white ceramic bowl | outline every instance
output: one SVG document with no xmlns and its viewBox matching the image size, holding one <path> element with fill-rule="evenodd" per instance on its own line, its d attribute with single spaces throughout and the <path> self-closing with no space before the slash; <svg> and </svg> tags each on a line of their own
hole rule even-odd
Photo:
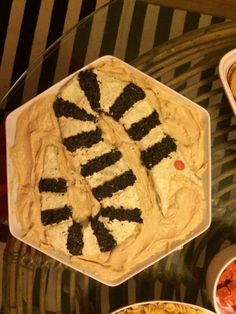
<svg viewBox="0 0 236 314">
<path fill-rule="evenodd" d="M 217 299 L 217 287 L 220 277 L 222 273 L 226 268 L 230 264 L 235 260 L 236 260 L 236 244 L 228 247 L 220 251 L 212 260 L 209 265 L 206 276 L 206 287 L 209 298 L 216 312 L 216 313 L 220 314 L 222 313 L 226 313 L 225 308 L 222 308 L 219 303 Z"/>
<path fill-rule="evenodd" d="M 14 211 L 14 207 L 17 191 L 17 187 L 12 188 L 12 181 L 15 176 L 10 156 L 10 148 L 14 145 L 16 128 L 16 123 L 19 116 L 24 109 L 32 105 L 36 101 L 48 94 L 57 94 L 58 91 L 75 73 L 61 81 L 15 110 L 7 116 L 6 127 L 7 159 L 8 194 L 9 224 L 11 234 L 18 239 L 72 268 L 85 274 L 101 282 L 110 286 L 115 286 L 120 284 L 148 267 L 184 245 L 204 232 L 210 226 L 211 220 L 211 151 L 210 128 L 210 118 L 208 112 L 203 108 L 166 86 L 120 60 L 131 71 L 142 76 L 144 80 L 149 80 L 159 88 L 169 93 L 173 98 L 197 109 L 201 115 L 206 127 L 206 131 L 204 141 L 205 157 L 205 161 L 207 165 L 203 175 L 203 185 L 206 202 L 206 210 L 204 214 L 204 218 L 201 224 L 194 232 L 190 234 L 182 241 L 163 253 L 158 253 L 150 258 L 143 264 L 139 265 L 122 276 L 116 281 L 108 281 L 93 273 L 80 268 L 70 262 L 69 258 L 55 251 L 49 251 L 41 247 L 38 247 L 34 242 L 27 238 L 22 236 L 21 227 Z M 111 56 L 105 56 L 89 64 L 95 66 L 104 61 L 112 58 L 117 59 Z"/>
<path fill-rule="evenodd" d="M 119 309 L 109 314 L 118 314 L 122 311 L 123 311 L 132 307 L 138 308 L 145 305 L 164 304 L 164 303 L 169 304 L 171 304 L 179 306 L 180 308 L 186 306 L 197 311 L 201 311 L 205 313 L 206 314 L 214 314 L 214 312 L 199 306 L 187 303 L 179 302 L 175 301 L 171 301 L 163 300 L 159 301 L 155 300 L 157 301 L 151 301 L 138 303 L 130 305 L 127 306 Z M 192 313 L 188 311 L 185 312 L 185 313 Z M 179 311 L 177 312 L 181 314 L 181 312 Z M 133 312 L 136 313 L 140 313 L 138 312 Z M 184 313 L 184 311 L 182 312 Z M 148 312 L 146 313 L 148 314 Z"/>
<path fill-rule="evenodd" d="M 227 75 L 230 68 L 233 63 L 236 62 L 236 49 L 234 49 L 225 54 L 220 61 L 219 66 L 219 75 L 224 89 L 231 106 L 234 113 L 236 116 L 236 101 L 232 93 L 227 79 Z"/>
</svg>

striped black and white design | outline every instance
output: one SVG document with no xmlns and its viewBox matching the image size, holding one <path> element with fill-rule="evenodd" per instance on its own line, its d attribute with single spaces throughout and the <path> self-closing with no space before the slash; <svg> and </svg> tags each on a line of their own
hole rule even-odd
<svg viewBox="0 0 236 314">
<path fill-rule="evenodd" d="M 87 1 L 83 0 L 37 1 L 24 0 L 20 1 L 14 0 L 0 1 L 0 19 L 1 23 L 0 40 L 0 100 L 6 94 L 9 89 L 26 69 L 31 66 L 34 71 L 29 70 L 28 75 L 16 92 L 9 95 L 8 101 L 2 101 L 0 108 L 10 111 L 66 76 L 102 55 L 110 54 L 130 62 L 138 56 L 163 43 L 182 34 L 205 26 L 223 21 L 222 19 L 206 15 L 149 4 L 140 0 L 136 1 L 112 0 L 97 0 Z M 84 21 L 80 26 L 70 31 L 65 37 L 60 46 L 58 45 L 43 57 L 43 64 L 34 64 L 35 60 L 57 39 L 64 34 L 95 9 L 100 9 L 97 13 Z"/>
<path fill-rule="evenodd" d="M 133 231 L 134 223 L 142 223 L 141 212 L 139 208 L 126 209 L 122 206 L 117 207 L 111 206 L 103 207 L 95 217 L 88 217 L 85 224 L 75 218 L 74 209 L 69 200 L 68 183 L 66 179 L 62 177 L 58 160 L 58 151 L 56 147 L 52 146 L 47 146 L 44 156 L 44 163 L 42 176 L 39 181 L 38 185 L 41 201 L 41 222 L 46 227 L 45 232 L 49 240 L 55 248 L 67 254 L 76 255 L 83 255 L 84 253 L 92 250 L 86 242 L 86 233 L 93 231 L 94 236 L 92 236 L 93 240 L 100 249 L 101 252 L 111 251 L 116 245 L 120 243 L 120 239 L 116 235 L 116 230 L 113 231 L 106 227 L 104 219 L 108 220 L 110 225 L 115 219 L 121 222 L 120 227 L 123 227 L 122 222 L 133 223 L 131 227 L 131 234 Z M 91 190 L 97 199 L 101 200 L 105 197 L 111 197 L 114 193 L 123 189 L 133 184 L 136 178 L 132 171 L 129 170 L 97 187 Z M 110 166 L 103 162 L 102 169 Z M 59 244 L 55 240 L 55 236 L 61 239 Z M 121 181 L 122 175 L 126 180 Z M 131 176 L 132 181 L 128 180 Z M 123 232 L 127 233 L 126 228 Z M 116 159 L 111 161 L 115 163 Z M 114 183 L 115 179 L 118 182 Z M 121 158 L 121 154 L 118 156 Z"/>
<path fill-rule="evenodd" d="M 72 313 L 88 313 L 107 314 L 125 305 L 150 300 L 177 300 L 200 305 L 212 310 L 212 307 L 206 294 L 204 279 L 209 262 L 219 250 L 227 244 L 235 242 L 235 221 L 234 217 L 236 200 L 235 193 L 235 148 L 234 131 L 235 123 L 228 103 L 219 82 L 217 68 L 220 57 L 208 51 L 205 56 L 214 59 L 214 64 L 206 64 L 205 69 L 199 68 L 190 76 L 191 66 L 186 72 L 188 79 L 186 87 L 179 87 L 179 91 L 191 99 L 208 108 L 212 118 L 213 168 L 213 215 L 214 221 L 209 231 L 187 245 L 180 251 L 173 252 L 168 258 L 162 260 L 118 287 L 110 288 L 97 282 L 81 274 L 58 265 L 55 276 L 55 261 L 49 257 L 46 261 L 49 266 L 45 268 L 45 259 L 36 254 L 35 250 L 28 247 L 12 237 L 6 252 L 5 267 L 3 282 L 11 279 L 9 284 L 3 289 L 5 303 L 4 310 L 13 309 L 20 312 L 24 303 L 29 307 L 33 306 L 45 313 L 45 307 L 49 307 L 48 310 Z M 145 14 L 145 21 L 141 24 L 142 34 L 148 31 L 149 36 L 142 35 L 142 42 L 139 46 L 140 52 L 150 49 L 154 41 L 156 25 L 167 25 L 167 32 L 159 35 L 162 39 L 158 44 L 169 37 L 173 38 L 182 34 L 185 26 L 185 32 L 223 21 L 214 17 L 148 5 Z M 90 49 L 93 41 L 98 40 L 99 44 L 90 53 L 96 55 L 107 52 L 101 40 L 109 37 L 112 32 L 109 26 L 116 25 L 120 15 L 111 17 L 108 22 L 107 16 L 111 9 L 105 8 L 97 16 L 96 22 L 100 20 L 101 34 L 96 28 L 95 17 L 90 25 Z M 7 12 L 7 6 L 11 6 L 11 0 L 0 0 L 0 18 L 2 29 L 7 31 L 10 8 Z M 163 81 L 175 88 L 176 81 L 173 72 L 178 72 L 174 63 L 161 77 Z M 19 272 L 16 272 L 16 260 L 23 270 L 26 276 L 18 276 Z M 59 287 L 55 303 L 51 293 L 55 286 Z M 9 61 L 14 63 L 15 50 L 12 50 L 13 58 L 9 52 Z M 217 33 L 219 38 L 224 38 L 224 32 L 220 28 Z M 177 57 L 184 63 L 183 52 L 178 52 Z M 5 32 L 0 31 L 0 42 L 4 42 Z M 193 57 L 189 60 L 192 65 L 197 64 L 197 58 Z M 13 72 L 5 72 L 5 78 L 9 80 Z M 25 94 L 26 100 L 31 94 L 28 88 Z M 34 280 L 29 280 L 32 276 L 32 266 L 35 273 Z M 38 77 L 36 74 L 36 80 L 32 86 L 38 86 Z M 19 22 L 15 18 L 16 28 L 20 29 Z M 165 63 L 167 58 L 163 57 L 160 62 Z M 16 0 L 20 6 L 25 2 Z M 233 42 L 230 37 L 232 44 L 228 49 L 233 49 Z M 38 300 L 42 296 L 42 301 L 39 306 Z M 18 15 L 22 16 L 23 11 L 19 10 Z M 34 96 L 37 88 L 31 92 Z M 27 287 L 27 289 L 17 289 L 20 287 Z M 3 48 L 0 43 L 1 55 Z M 110 44 L 114 48 L 113 40 Z M 207 37 L 206 33 L 200 36 Z M 163 17 L 170 16 L 168 20 Z M 167 24 L 171 22 L 171 28 Z M 1 80 L 1 92 L 3 84 Z M 45 278 L 49 278 L 46 284 Z"/>
</svg>

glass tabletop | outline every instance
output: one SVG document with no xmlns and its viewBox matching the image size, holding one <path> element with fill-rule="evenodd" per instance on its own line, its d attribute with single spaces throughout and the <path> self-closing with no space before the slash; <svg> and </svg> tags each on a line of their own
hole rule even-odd
<svg viewBox="0 0 236 314">
<path fill-rule="evenodd" d="M 4 258 L 4 281 L 9 283 L 3 290 L 4 313 L 108 313 L 122 306 L 148 300 L 177 300 L 199 305 L 212 310 L 206 291 L 205 277 L 208 265 L 214 255 L 224 247 L 236 242 L 236 174 L 235 170 L 236 160 L 236 120 L 225 95 L 218 76 L 218 64 L 221 57 L 228 51 L 235 47 L 236 33 L 236 23 L 209 16 L 162 7 L 141 1 L 127 1 L 116 0 L 103 7 L 70 30 L 55 42 L 20 78 L 2 101 L 7 111 L 11 111 L 64 77 L 100 56 L 110 54 L 117 56 L 187 97 L 207 109 L 211 117 L 212 139 L 212 224 L 206 232 L 175 252 L 119 286 L 111 288 L 68 268 L 11 237 L 8 241 Z"/>
</svg>

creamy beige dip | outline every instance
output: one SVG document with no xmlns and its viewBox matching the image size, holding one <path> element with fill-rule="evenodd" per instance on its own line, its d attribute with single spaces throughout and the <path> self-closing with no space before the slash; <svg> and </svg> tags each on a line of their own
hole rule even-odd
<svg viewBox="0 0 236 314">
<path fill-rule="evenodd" d="M 68 152 L 62 142 L 60 126 L 53 110 L 53 105 L 56 95 L 50 94 L 40 98 L 22 112 L 17 121 L 15 143 L 11 150 L 11 156 L 14 166 L 14 172 L 17 183 L 17 197 L 14 210 L 22 229 L 22 238 L 30 239 L 37 246 L 51 252 L 55 251 L 69 257 L 72 264 L 81 270 L 111 283 L 124 278 L 128 274 L 166 254 L 173 248 L 177 247 L 196 232 L 206 216 L 206 206 L 202 183 L 202 175 L 206 166 L 205 162 L 204 147 L 205 126 L 200 113 L 198 109 L 186 104 L 154 84 L 149 80 L 131 71 L 119 62 L 113 60 L 106 63 L 102 62 L 95 70 L 102 85 L 101 90 L 101 101 L 106 109 L 128 82 L 133 82 L 142 88 L 148 96 L 138 104 L 134 115 L 129 110 L 119 122 L 102 113 L 98 118 L 98 123 L 105 135 L 107 142 L 116 147 L 121 151 L 125 162 L 125 166 L 132 170 L 137 179 L 135 183 L 135 193 L 126 189 L 124 199 L 128 202 L 136 198 L 142 212 L 143 223 L 136 226 L 126 226 L 130 232 L 126 238 L 122 233 L 118 234 L 120 242 L 111 252 L 101 253 L 91 228 L 84 228 L 84 239 L 86 243 L 83 254 L 79 256 L 71 256 L 66 248 L 67 229 L 73 223 L 69 220 L 56 226 L 44 226 L 41 221 L 41 196 L 38 189 L 38 183 L 45 170 L 45 150 L 49 147 L 56 147 L 60 175 L 67 180 L 68 188 L 67 198 L 73 209 L 73 218 L 77 221 L 86 221 L 87 217 L 96 215 L 103 203 L 109 204 L 109 198 L 100 202 L 96 200 L 91 192 L 91 184 L 95 184 L 97 180 L 102 180 L 101 175 L 90 181 L 80 175 L 80 164 L 83 159 L 83 154 L 77 154 L 75 159 L 72 153 Z M 176 139 L 178 150 L 174 159 L 184 158 L 187 166 L 183 172 L 171 168 L 170 161 L 165 161 L 154 171 L 150 172 L 142 164 L 140 160 L 140 150 L 145 148 L 161 134 L 162 131 Z M 142 116 L 150 113 L 150 104 L 158 112 L 162 127 L 161 132 L 157 130 L 138 143 L 129 138 L 125 129 Z M 89 112 L 94 112 L 89 107 L 82 92 L 76 93 L 75 77 L 59 93 L 66 99 L 68 95 Z M 114 222 L 113 227 L 117 230 L 123 226 Z M 97 154 L 95 145 L 91 154 Z M 72 131 L 67 128 L 68 135 Z"/>
</svg>

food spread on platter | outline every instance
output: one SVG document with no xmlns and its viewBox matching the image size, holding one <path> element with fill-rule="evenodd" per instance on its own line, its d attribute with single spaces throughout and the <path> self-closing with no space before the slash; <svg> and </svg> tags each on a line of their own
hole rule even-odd
<svg viewBox="0 0 236 314">
<path fill-rule="evenodd" d="M 219 302 L 219 303 L 222 307 L 230 309 L 234 312 L 236 312 L 236 260 L 235 260 L 227 266 L 225 270 L 222 273 L 219 279 L 219 281 L 217 285 L 216 294 L 218 298 Z"/>
<path fill-rule="evenodd" d="M 69 257 L 70 262 L 105 279 L 112 281 L 157 255 L 163 255 L 181 243 L 199 227 L 205 219 L 206 203 L 204 196 L 202 176 L 206 168 L 204 148 L 205 126 L 202 116 L 197 108 L 181 101 L 158 86 L 152 81 L 115 59 L 109 59 L 80 71 L 63 86 L 56 95 L 48 94 L 29 106 L 22 112 L 17 121 L 15 143 L 11 150 L 11 155 L 18 185 L 15 211 L 22 228 L 22 236 L 32 240 L 38 247 L 59 252 Z"/>
<path fill-rule="evenodd" d="M 236 97 L 236 62 L 232 64 L 228 72 L 227 76 L 227 80 L 229 84 L 231 90 L 234 97 L 235 99 Z"/>
<path fill-rule="evenodd" d="M 207 312 L 198 308 L 197 309 L 188 305 L 179 303 L 151 303 L 149 304 L 135 305 L 128 308 L 119 311 L 115 314 L 202 314 L 207 313 Z"/>
</svg>

